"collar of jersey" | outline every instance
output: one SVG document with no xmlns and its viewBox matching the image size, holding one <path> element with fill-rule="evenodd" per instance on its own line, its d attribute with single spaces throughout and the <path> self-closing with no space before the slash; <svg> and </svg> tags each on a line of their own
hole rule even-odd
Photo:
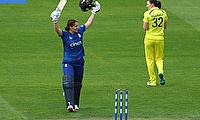
<svg viewBox="0 0 200 120">
<path fill-rule="evenodd" d="M 153 10 L 159 10 L 159 8 L 158 7 L 154 7 L 150 9 L 150 11 Z"/>
</svg>

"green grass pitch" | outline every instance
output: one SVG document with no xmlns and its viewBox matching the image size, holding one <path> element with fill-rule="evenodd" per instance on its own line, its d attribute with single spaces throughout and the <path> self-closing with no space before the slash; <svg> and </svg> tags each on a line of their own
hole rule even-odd
<svg viewBox="0 0 200 120">
<path fill-rule="evenodd" d="M 65 103 L 62 94 L 61 78 L 62 76 L 61 66 L 62 54 L 62 43 L 56 34 L 53 29 L 53 25 L 49 18 L 50 14 L 58 4 L 59 0 L 27 0 L 28 4 L 0 5 L 0 70 L 0 120 L 33 120 L 37 119 L 42 120 L 54 119 L 59 120 L 112 120 L 114 111 L 114 93 L 115 89 L 121 88 L 129 90 L 129 120 L 200 120 L 200 73 L 199 61 L 200 59 L 199 48 L 200 38 L 200 26 L 199 22 L 200 10 L 200 4 L 199 0 L 187 1 L 189 0 L 162 0 L 163 8 L 167 11 L 169 18 L 169 25 L 165 32 L 165 52 L 164 65 L 166 85 L 153 87 L 146 86 L 148 77 L 144 54 L 143 39 L 145 33 L 142 27 L 142 19 L 146 4 L 146 0 L 98 0 L 101 4 L 101 10 L 96 16 L 94 23 L 86 32 L 84 38 L 84 43 L 86 55 L 85 70 L 82 93 L 81 96 L 80 110 L 73 113 L 70 113 L 65 110 Z M 78 4 L 79 0 L 69 0 L 59 20 L 59 27 L 64 28 L 67 20 L 71 18 L 77 19 L 80 25 L 85 23 L 91 13 L 90 12 L 84 13 L 79 9 Z"/>
</svg>

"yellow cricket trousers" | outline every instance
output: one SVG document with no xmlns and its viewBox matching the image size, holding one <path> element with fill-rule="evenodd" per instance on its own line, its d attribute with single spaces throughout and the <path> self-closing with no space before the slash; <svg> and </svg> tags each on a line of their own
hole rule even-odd
<svg viewBox="0 0 200 120">
<path fill-rule="evenodd" d="M 150 82 L 153 84 L 156 84 L 156 80 L 155 67 L 155 63 L 158 70 L 158 73 L 162 73 L 164 72 L 163 69 L 163 62 L 164 52 L 163 54 L 164 50 L 164 40 L 154 40 L 146 39 L 145 37 L 144 43 L 145 49 L 146 65 L 147 63 L 148 73 L 150 78 Z"/>
</svg>

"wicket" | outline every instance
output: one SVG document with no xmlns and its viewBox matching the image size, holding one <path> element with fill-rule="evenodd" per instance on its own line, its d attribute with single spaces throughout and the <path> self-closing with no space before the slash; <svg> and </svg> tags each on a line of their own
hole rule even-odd
<svg viewBox="0 0 200 120">
<path fill-rule="evenodd" d="M 119 89 L 115 91 L 114 102 L 114 120 L 117 120 L 118 114 L 118 105 L 120 105 L 119 108 L 119 114 L 120 112 L 119 116 L 120 120 L 122 120 L 123 116 L 123 112 L 124 114 L 124 120 L 128 120 L 128 90 Z M 122 99 L 125 98 L 125 100 Z M 123 104 L 124 101 L 124 106 Z M 124 107 L 124 111 L 123 109 Z"/>
</svg>

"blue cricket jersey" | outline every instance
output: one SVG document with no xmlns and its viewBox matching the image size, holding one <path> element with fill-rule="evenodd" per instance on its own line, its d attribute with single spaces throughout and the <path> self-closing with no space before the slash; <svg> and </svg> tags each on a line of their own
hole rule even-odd
<svg viewBox="0 0 200 120">
<path fill-rule="evenodd" d="M 75 61 L 81 59 L 85 56 L 83 44 L 83 33 L 85 32 L 86 28 L 86 26 L 85 25 L 81 25 L 80 27 L 79 25 L 78 32 L 74 34 L 69 33 L 71 32 L 66 31 L 62 31 L 62 36 L 61 36 L 63 43 L 64 53 L 63 62 L 70 62 Z"/>
</svg>

